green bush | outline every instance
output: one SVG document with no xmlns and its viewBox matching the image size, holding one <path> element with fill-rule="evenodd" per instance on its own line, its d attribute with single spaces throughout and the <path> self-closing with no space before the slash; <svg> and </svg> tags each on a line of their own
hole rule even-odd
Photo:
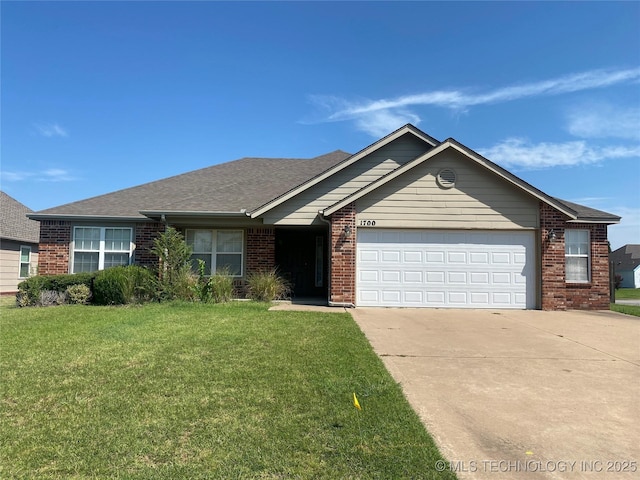
<svg viewBox="0 0 640 480">
<path fill-rule="evenodd" d="M 93 279 L 96 273 L 79 273 L 77 274 L 43 275 L 39 275 L 31 277 L 22 282 L 18 286 L 18 293 L 16 296 L 16 304 L 21 307 L 26 306 L 35 306 L 41 304 L 41 292 L 46 291 L 53 291 L 63 293 L 71 286 L 81 284 L 91 288 Z"/>
<path fill-rule="evenodd" d="M 93 283 L 93 293 L 94 303 L 101 305 L 119 305 L 131 303 L 144 302 L 151 298 L 153 290 L 153 274 L 143 267 L 133 265 L 129 266 L 119 266 L 113 267 L 100 271 L 96 276 Z"/>
<path fill-rule="evenodd" d="M 128 281 L 124 271 L 124 267 L 113 267 L 100 271 L 94 280 L 93 291 L 93 302 L 99 305 L 121 305 L 127 303 L 126 291 Z"/>
<path fill-rule="evenodd" d="M 88 304 L 91 299 L 92 295 L 90 288 L 84 284 L 77 284 L 69 286 L 66 290 L 67 299 L 69 304 L 77 304 L 84 305 Z"/>
<path fill-rule="evenodd" d="M 270 301 L 288 298 L 290 294 L 290 288 L 287 282 L 274 269 L 269 271 L 265 271 L 249 274 L 247 281 L 247 288 L 249 298 L 256 301 Z"/>
</svg>

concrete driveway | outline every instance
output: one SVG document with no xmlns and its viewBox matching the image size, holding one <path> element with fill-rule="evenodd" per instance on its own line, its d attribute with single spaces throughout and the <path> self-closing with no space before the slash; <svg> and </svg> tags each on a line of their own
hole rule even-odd
<svg viewBox="0 0 640 480">
<path fill-rule="evenodd" d="M 640 478 L 640 318 L 609 312 L 565 312 L 355 308 L 351 313 L 390 372 L 402 386 L 406 396 L 450 463 L 435 466 L 455 470 L 460 478 L 532 478 Z"/>
</svg>

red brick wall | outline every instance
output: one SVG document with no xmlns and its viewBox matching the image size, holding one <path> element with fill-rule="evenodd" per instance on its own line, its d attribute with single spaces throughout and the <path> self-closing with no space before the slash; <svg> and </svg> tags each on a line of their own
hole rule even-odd
<svg viewBox="0 0 640 480">
<path fill-rule="evenodd" d="M 65 221 L 51 220 L 41 220 L 40 225 L 39 264 L 38 273 L 42 275 L 63 274 L 69 273 L 69 246 L 71 239 L 71 224 Z"/>
<path fill-rule="evenodd" d="M 609 249 L 607 239 L 607 229 L 606 225 L 596 224 L 579 224 L 573 225 L 569 224 L 566 229 L 573 228 L 590 229 L 591 252 L 591 282 L 587 284 L 566 284 L 566 288 L 567 308 L 574 309 L 609 309 L 610 298 L 609 269 Z"/>
<path fill-rule="evenodd" d="M 272 227 L 256 227 L 246 229 L 247 242 L 246 261 L 246 270 L 245 275 L 254 272 L 272 270 L 275 266 L 275 229 Z"/>
<path fill-rule="evenodd" d="M 331 217 L 331 250 L 330 254 L 331 262 L 330 302 L 355 304 L 356 298 L 355 286 L 356 268 L 356 227 L 355 222 L 356 214 L 355 203 L 352 202 L 336 212 Z M 344 229 L 347 225 L 351 230 L 351 235 L 346 235 Z"/>
<path fill-rule="evenodd" d="M 138 265 L 151 267 L 152 268 L 156 267 L 158 263 L 158 257 L 151 252 L 155 238 L 165 230 L 165 225 L 159 222 L 148 222 L 150 223 L 137 224 L 135 228 L 135 241 L 134 263 Z"/>
<path fill-rule="evenodd" d="M 590 309 L 609 309 L 609 268 L 607 234 L 606 225 L 594 224 L 575 224 L 567 223 L 568 217 L 549 206 L 541 201 L 540 207 L 541 257 L 542 291 L 542 310 Z M 572 228 L 590 230 L 591 251 L 591 281 L 585 284 L 565 283 L 565 230 Z M 557 236 L 554 241 L 549 240 L 549 234 L 553 230 Z"/>
</svg>

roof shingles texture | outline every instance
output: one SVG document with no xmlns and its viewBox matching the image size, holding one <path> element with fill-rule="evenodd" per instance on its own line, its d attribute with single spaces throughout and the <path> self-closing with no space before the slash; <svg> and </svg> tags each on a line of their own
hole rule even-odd
<svg viewBox="0 0 640 480">
<path fill-rule="evenodd" d="M 139 211 L 172 212 L 239 212 L 243 209 L 250 211 L 284 194 L 290 190 L 348 158 L 351 154 L 338 150 L 321 156 L 310 159 L 245 158 L 193 171 L 187 173 L 41 211 L 37 214 L 58 215 L 71 215 L 145 218 Z"/>
<path fill-rule="evenodd" d="M 0 191 L 0 238 L 21 241 L 29 243 L 39 243 L 39 222 L 27 218 L 25 214 L 32 213 L 32 210 L 5 193 Z"/>
</svg>

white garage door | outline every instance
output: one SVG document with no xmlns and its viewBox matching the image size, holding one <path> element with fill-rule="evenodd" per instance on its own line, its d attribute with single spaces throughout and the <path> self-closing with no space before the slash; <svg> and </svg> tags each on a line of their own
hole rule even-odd
<svg viewBox="0 0 640 480">
<path fill-rule="evenodd" d="M 357 232 L 357 306 L 445 307 L 454 308 L 535 308 L 535 249 L 534 232 L 459 231 L 367 229 L 360 228 Z"/>
</svg>

